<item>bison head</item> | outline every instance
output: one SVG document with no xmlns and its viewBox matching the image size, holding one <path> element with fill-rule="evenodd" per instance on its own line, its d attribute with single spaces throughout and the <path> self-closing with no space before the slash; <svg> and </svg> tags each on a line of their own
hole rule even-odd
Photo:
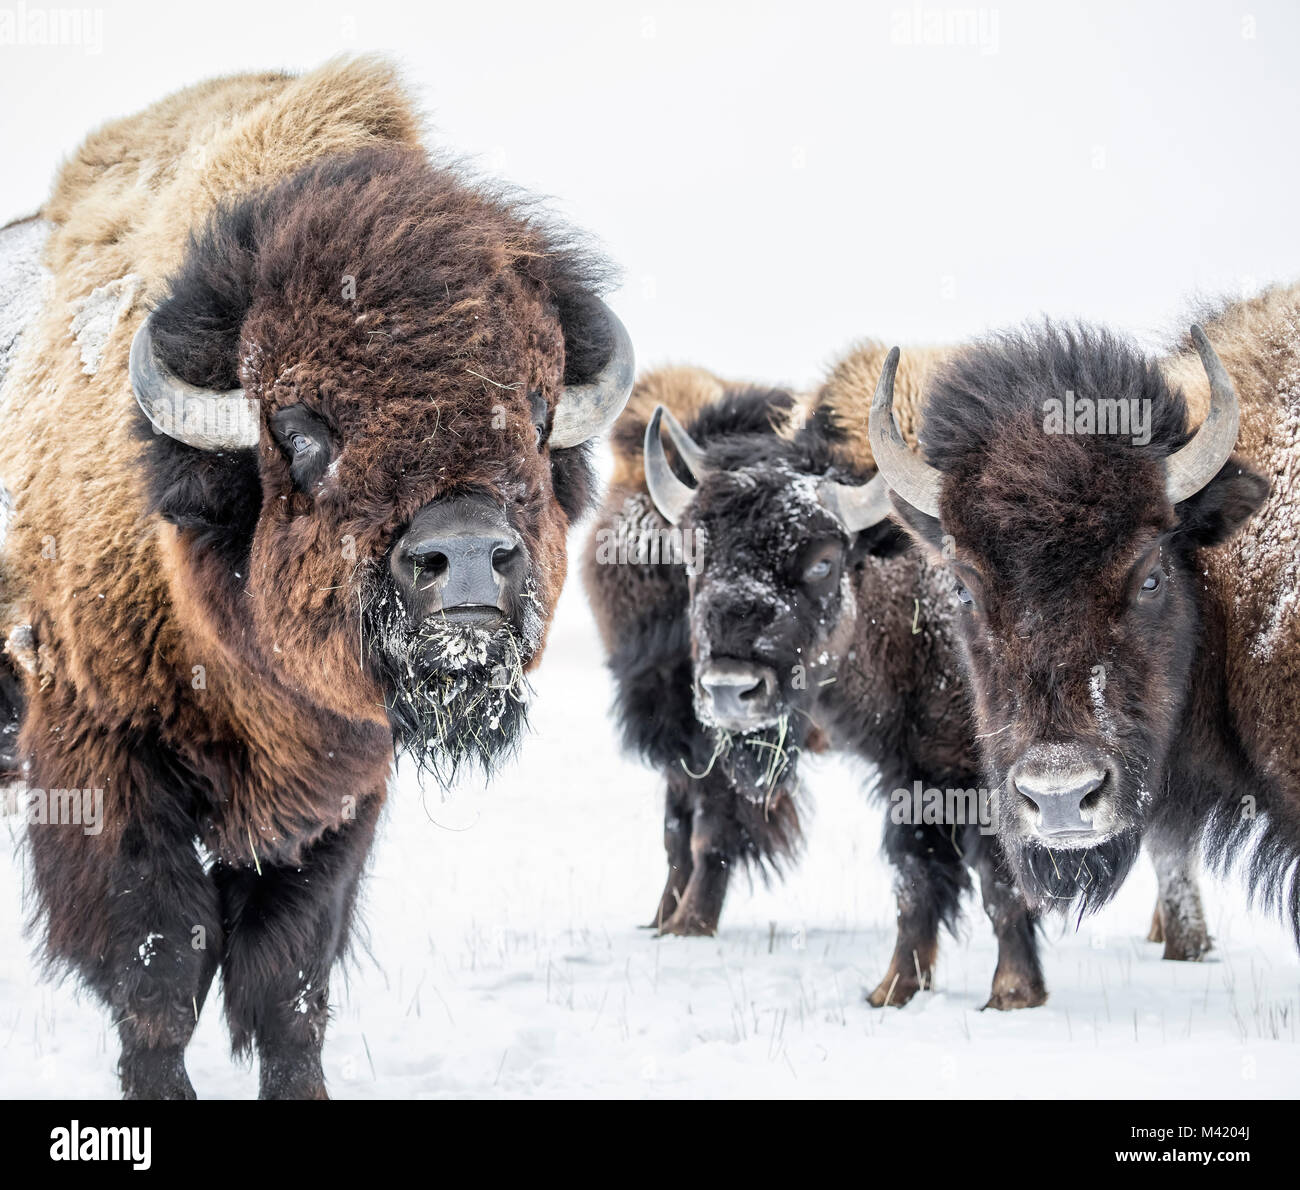
<svg viewBox="0 0 1300 1190">
<path fill-rule="evenodd" d="M 138 329 L 131 351 L 132 386 L 150 425 L 148 463 L 154 506 L 177 527 L 186 580 L 232 662 L 280 685 L 286 696 L 348 718 L 388 723 L 399 745 L 442 774 L 467 755 L 489 762 L 516 739 L 522 720 L 524 675 L 539 657 L 566 568 L 566 530 L 591 496 L 585 442 L 614 420 L 630 392 L 633 364 L 626 332 L 595 294 L 600 266 L 518 201 L 474 187 L 411 151 L 369 151 L 318 162 L 285 182 L 220 208 L 192 243 L 166 297 Z"/>
<path fill-rule="evenodd" d="M 681 532 L 689 577 L 689 610 L 696 716 L 716 737 L 715 763 L 724 767 L 741 793 L 759 801 L 794 775 L 794 763 L 812 728 L 811 710 L 823 688 L 833 680 L 852 637 L 857 608 L 854 573 L 877 534 L 890 510 L 882 482 L 845 483 L 828 476 L 829 462 L 814 449 L 767 432 L 729 433 L 700 446 L 662 405 L 647 424 L 644 453 L 647 486 L 659 512 Z M 736 420 L 736 406 L 748 401 L 750 415 L 766 420 L 775 406 L 783 415 L 790 402 L 787 394 L 739 394 L 729 398 L 732 408 L 713 415 Z M 660 428 L 665 426 L 676 454 L 676 471 L 666 452 Z"/>
<path fill-rule="evenodd" d="M 967 351 L 937 378 L 927 396 L 922 459 L 908 451 L 891 416 L 894 354 L 882 374 L 870 417 L 873 450 L 906 525 L 951 569 L 976 706 L 977 731 L 990 774 L 1002 842 L 1029 895 L 1095 908 L 1113 894 L 1134 858 L 1154 800 L 1165 792 L 1169 756 L 1194 679 L 1200 631 L 1201 549 L 1224 541 L 1258 506 L 1267 491 L 1263 480 L 1231 458 L 1239 422 L 1235 394 L 1223 367 L 1199 327 L 1191 331 L 1212 385 L 1208 419 L 1189 442 L 1185 400 L 1134 347 L 1106 332 L 1051 327 L 1002 337 Z"/>
</svg>

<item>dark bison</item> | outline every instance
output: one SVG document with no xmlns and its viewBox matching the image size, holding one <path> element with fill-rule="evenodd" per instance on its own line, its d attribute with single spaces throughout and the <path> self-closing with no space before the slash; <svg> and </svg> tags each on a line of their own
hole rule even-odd
<svg viewBox="0 0 1300 1190">
<path fill-rule="evenodd" d="M 643 377 L 612 436 L 617 464 L 608 497 L 584 556 L 584 579 L 608 650 L 626 743 L 665 774 L 668 880 L 651 924 L 665 934 L 715 933 L 730 875 L 739 864 L 775 869 L 798 847 L 798 762 L 803 750 L 843 749 L 877 766 L 881 792 L 927 788 L 977 793 L 979 764 L 956 653 L 947 575 L 917 554 L 892 522 L 860 430 L 853 439 L 842 427 L 864 426 L 870 391 L 859 379 L 877 370 L 882 351 L 866 346 L 843 363 L 807 411 L 789 392 L 728 386 L 700 370 L 676 369 Z M 1007 1010 L 1045 1001 L 1034 920 L 998 859 L 996 841 L 981 834 L 974 800 L 964 824 L 915 816 L 910 796 L 885 831 L 885 847 L 897 874 L 898 937 L 890 968 L 870 995 L 870 1003 L 901 1005 L 932 982 L 940 925 L 954 926 L 974 867 L 1000 945 L 989 1006 Z M 660 436 L 661 426 L 669 431 L 671 458 Z"/>
<path fill-rule="evenodd" d="M 1300 931 L 1300 886 L 1294 877 L 1300 846 L 1300 743 L 1295 702 L 1300 670 L 1300 591 L 1296 502 L 1300 482 L 1300 287 L 1229 306 L 1193 331 L 1164 369 L 1127 342 L 1103 330 L 1047 325 L 993 338 L 961 354 L 929 385 L 922 458 L 908 450 L 889 418 L 892 360 L 883 371 L 871 415 L 872 444 L 907 526 L 951 572 L 987 771 L 997 793 L 1001 839 L 1022 884 L 1035 902 L 1094 908 L 1114 893 L 1145 837 L 1189 854 L 1201 841 L 1222 862 L 1245 857 L 1256 897 L 1285 907 Z M 1188 404 L 1208 411 L 1197 433 L 1189 433 Z"/>
<path fill-rule="evenodd" d="M 584 442 L 614 420 L 630 389 L 633 364 L 625 333 L 597 296 L 602 267 L 526 203 L 430 163 L 408 98 L 384 64 L 361 60 L 301 76 L 242 76 L 199 85 L 93 135 L 64 168 L 44 209 L 46 294 L 6 366 L 0 458 L 9 521 L 3 572 L 11 658 L 26 700 L 18 751 L 25 776 L 32 884 L 51 962 L 72 969 L 111 1009 L 120 1036 L 122 1088 L 128 1097 L 193 1097 L 182 1055 L 218 967 L 235 1050 L 257 1049 L 263 1097 L 324 1097 L 321 1057 L 331 969 L 346 944 L 357 887 L 398 749 L 441 774 L 468 757 L 490 765 L 519 735 L 527 672 L 539 658 L 566 569 L 566 531 L 593 491 Z"/>
</svg>

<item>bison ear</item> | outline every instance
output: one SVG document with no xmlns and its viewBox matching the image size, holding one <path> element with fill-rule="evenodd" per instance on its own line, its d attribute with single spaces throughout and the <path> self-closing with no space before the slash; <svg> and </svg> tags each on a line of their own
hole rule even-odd
<svg viewBox="0 0 1300 1190">
<path fill-rule="evenodd" d="M 1179 517 L 1178 535 L 1196 547 L 1212 547 L 1230 539 L 1262 505 L 1269 492 L 1269 484 L 1262 476 L 1230 458 L 1210 483 L 1176 507 Z"/>
</svg>

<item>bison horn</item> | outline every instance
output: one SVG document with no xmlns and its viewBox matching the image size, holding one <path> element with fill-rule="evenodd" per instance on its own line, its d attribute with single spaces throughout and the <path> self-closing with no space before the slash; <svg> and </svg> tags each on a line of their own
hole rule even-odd
<svg viewBox="0 0 1300 1190">
<path fill-rule="evenodd" d="M 1226 463 L 1236 444 L 1239 426 L 1239 406 L 1233 385 L 1222 363 L 1201 327 L 1193 324 L 1190 332 L 1209 380 L 1211 399 L 1206 419 L 1193 439 L 1166 460 L 1166 492 L 1171 504 L 1177 504 L 1189 498 L 1206 486 Z"/>
<path fill-rule="evenodd" d="M 900 357 L 899 348 L 895 347 L 888 354 L 876 387 L 869 416 L 869 440 L 877 467 L 885 483 L 909 504 L 931 517 L 938 518 L 941 473 L 911 450 L 899 430 L 893 414 L 894 381 Z"/>
<path fill-rule="evenodd" d="M 827 480 L 818 485 L 818 491 L 822 504 L 839 519 L 849 533 L 855 533 L 874 526 L 889 516 L 892 510 L 888 494 L 889 489 L 883 477 L 879 474 L 863 485 L 850 485 Z"/>
<path fill-rule="evenodd" d="M 137 402 L 155 430 L 197 449 L 216 451 L 257 448 L 260 435 L 260 419 L 256 402 L 246 398 L 242 389 L 220 392 L 194 386 L 174 375 L 158 357 L 152 336 L 150 316 L 141 324 L 132 341 L 129 357 L 129 376 Z"/>
<path fill-rule="evenodd" d="M 665 425 L 683 462 L 697 483 L 707 470 L 702 449 L 694 442 L 669 411 L 662 405 L 658 405 L 647 427 L 644 442 L 645 471 L 648 490 L 657 509 L 672 524 L 678 524 L 695 494 L 696 489 L 682 482 L 671 469 L 664 450 L 661 434 L 661 424 Z"/>
<path fill-rule="evenodd" d="M 612 335 L 613 347 L 608 360 L 597 376 L 587 384 L 566 386 L 555 411 L 549 441 L 550 446 L 557 449 L 576 446 L 608 429 L 621 413 L 631 393 L 635 374 L 635 358 L 630 336 L 622 323 L 608 306 L 600 302 Z"/>
</svg>

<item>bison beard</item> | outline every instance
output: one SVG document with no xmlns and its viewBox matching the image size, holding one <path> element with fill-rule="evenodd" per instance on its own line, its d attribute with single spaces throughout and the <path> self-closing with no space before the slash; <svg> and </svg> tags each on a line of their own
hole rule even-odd
<svg viewBox="0 0 1300 1190">
<path fill-rule="evenodd" d="M 742 734 L 714 726 L 714 749 L 704 772 L 690 772 L 687 758 L 682 758 L 682 764 L 693 777 L 699 780 L 716 767 L 728 780 L 736 792 L 751 804 L 764 804 L 781 785 L 792 786 L 795 778 L 795 765 L 807 732 L 797 734 L 788 711 L 774 725 Z"/>
<path fill-rule="evenodd" d="M 1095 847 L 1078 850 L 1051 850 L 1026 840 L 1019 833 L 1002 832 L 1000 837 L 1005 853 L 1019 886 L 1029 894 L 1032 903 L 1044 908 L 1073 911 L 1072 904 L 1077 907 L 1076 920 L 1101 908 L 1112 898 L 1122 884 L 1140 852 L 1141 836 L 1137 830 L 1125 830 Z"/>
<path fill-rule="evenodd" d="M 477 762 L 487 775 L 516 748 L 527 724 L 527 703 L 531 692 L 523 671 L 542 643 L 543 622 L 531 577 L 518 603 L 500 626 L 492 629 L 456 623 L 436 614 L 414 625 L 398 590 L 379 575 L 366 583 L 362 619 L 367 661 L 386 694 L 386 704 L 396 751 L 408 755 L 421 773 L 431 774 L 444 786 L 452 782 L 463 764 Z"/>
</svg>

